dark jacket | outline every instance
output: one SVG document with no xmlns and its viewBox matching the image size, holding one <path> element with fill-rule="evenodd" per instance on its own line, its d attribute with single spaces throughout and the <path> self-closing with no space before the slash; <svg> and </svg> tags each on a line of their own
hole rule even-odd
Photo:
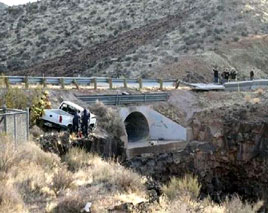
<svg viewBox="0 0 268 213">
<path fill-rule="evenodd" d="M 74 114 L 73 121 L 74 126 L 75 125 L 78 125 L 79 123 L 80 117 L 77 112 Z"/>
<path fill-rule="evenodd" d="M 82 123 L 84 124 L 88 124 L 90 118 L 90 114 L 85 108 L 82 115 Z"/>
</svg>

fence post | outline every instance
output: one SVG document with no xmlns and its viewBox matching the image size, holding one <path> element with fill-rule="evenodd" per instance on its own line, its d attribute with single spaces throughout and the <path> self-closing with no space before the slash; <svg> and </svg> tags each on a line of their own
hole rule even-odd
<svg viewBox="0 0 268 213">
<path fill-rule="evenodd" d="M 138 79 L 139 85 L 139 89 L 141 90 L 143 86 L 142 81 L 142 79 L 140 78 Z"/>
<path fill-rule="evenodd" d="M 30 113 L 29 115 L 30 111 L 28 107 L 26 110 L 26 132 L 27 142 L 29 139 L 29 133 L 30 119 Z"/>
<path fill-rule="evenodd" d="M 95 77 L 93 80 L 94 88 L 94 90 L 97 90 L 97 79 Z"/>
<path fill-rule="evenodd" d="M 29 82 L 28 77 L 27 75 L 24 79 L 25 87 L 27 90 L 29 87 Z"/>
<path fill-rule="evenodd" d="M 124 78 L 124 88 L 127 89 L 127 80 L 128 79 Z"/>
<path fill-rule="evenodd" d="M 13 116 L 14 121 L 13 119 L 14 125 L 14 134 L 13 137 L 14 135 L 15 146 L 17 149 L 17 126 L 16 119 L 17 121 L 16 116 L 16 115 L 14 112 L 14 118 Z"/>
<path fill-rule="evenodd" d="M 113 89 L 113 85 L 112 78 L 109 78 L 108 81 L 109 85 L 109 89 Z"/>
<path fill-rule="evenodd" d="M 3 106 L 4 122 L 4 132 L 7 133 L 7 120 L 6 115 L 7 109 L 5 103 Z"/>
<path fill-rule="evenodd" d="M 160 85 L 159 84 L 159 89 L 162 90 L 163 90 L 163 81 L 164 80 L 160 79 L 158 80 Z"/>
</svg>

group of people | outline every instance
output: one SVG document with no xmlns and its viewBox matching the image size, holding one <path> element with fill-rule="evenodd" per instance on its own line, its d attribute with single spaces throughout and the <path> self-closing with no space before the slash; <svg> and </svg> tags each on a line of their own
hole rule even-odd
<svg viewBox="0 0 268 213">
<path fill-rule="evenodd" d="M 72 132 L 78 135 L 81 126 L 81 129 L 83 136 L 87 138 L 88 136 L 89 123 L 90 119 L 90 113 L 86 110 L 88 109 L 84 109 L 82 113 L 82 116 L 79 115 L 78 112 L 75 112 L 73 119 Z"/>
<path fill-rule="evenodd" d="M 226 69 L 220 74 L 222 75 L 219 75 L 218 67 L 216 65 L 213 69 L 214 75 L 214 83 L 222 83 L 222 84 L 229 81 L 230 80 L 236 80 L 237 78 L 237 71 L 233 69 L 229 71 L 230 70 Z"/>
<path fill-rule="evenodd" d="M 214 79 L 214 83 L 219 83 L 224 84 L 224 83 L 229 81 L 230 80 L 237 80 L 237 71 L 235 69 L 231 69 L 230 72 L 227 67 L 225 70 L 220 74 L 222 75 L 219 75 L 219 71 L 217 66 L 215 66 L 213 67 Z M 250 80 L 254 80 L 254 72 L 253 69 L 250 73 Z"/>
</svg>

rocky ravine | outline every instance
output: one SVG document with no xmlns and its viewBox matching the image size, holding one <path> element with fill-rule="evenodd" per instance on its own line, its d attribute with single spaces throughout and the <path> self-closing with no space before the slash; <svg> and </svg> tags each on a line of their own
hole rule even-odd
<svg viewBox="0 0 268 213">
<path fill-rule="evenodd" d="M 245 106 L 237 106 L 226 109 L 222 108 L 205 112 L 200 112 L 195 115 L 192 124 L 194 140 L 190 142 L 186 150 L 182 152 L 177 152 L 147 157 L 137 157 L 126 163 L 131 167 L 139 171 L 143 174 L 152 175 L 154 179 L 165 182 L 172 176 L 182 176 L 186 173 L 193 173 L 198 175 L 203 187 L 202 193 L 211 195 L 214 200 L 219 201 L 229 194 L 236 193 L 249 200 L 264 199 L 267 203 L 268 197 L 267 185 L 268 183 L 268 166 L 267 162 L 268 152 L 268 109 L 267 104 L 258 104 L 252 105 L 250 104 Z"/>
<path fill-rule="evenodd" d="M 228 1 L 216 0 L 193 0 L 189 1 L 181 0 L 167 0 L 163 1 L 155 0 L 144 1 L 130 0 L 125 1 L 119 0 L 107 1 L 103 0 L 91 2 L 84 0 L 52 0 L 43 0 L 38 2 L 21 6 L 7 8 L 4 12 L 0 21 L 0 72 L 11 74 L 44 75 L 96 75 L 101 76 L 150 77 L 179 78 L 189 81 L 211 81 L 211 65 L 218 64 L 222 68 L 226 67 L 235 68 L 239 71 L 240 78 L 246 78 L 250 69 L 255 68 L 257 77 L 267 77 L 267 22 L 268 18 L 266 11 L 268 5 L 267 1 L 253 0 L 249 1 L 235 0 Z"/>
</svg>

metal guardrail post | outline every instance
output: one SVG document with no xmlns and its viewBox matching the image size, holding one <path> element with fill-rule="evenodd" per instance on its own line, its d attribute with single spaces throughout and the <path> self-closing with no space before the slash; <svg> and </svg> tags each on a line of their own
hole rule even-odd
<svg viewBox="0 0 268 213">
<path fill-rule="evenodd" d="M 61 89 L 65 89 L 65 85 L 64 78 L 60 78 L 59 82 L 60 80 L 59 84 L 60 82 L 61 88 Z"/>
<path fill-rule="evenodd" d="M 41 84 L 42 84 L 44 89 L 45 88 L 47 87 L 46 78 L 44 77 L 43 76 Z"/>
<path fill-rule="evenodd" d="M 139 89 L 141 90 L 143 86 L 142 81 L 142 79 L 140 78 L 138 79 L 139 85 Z"/>
<path fill-rule="evenodd" d="M 112 78 L 109 78 L 108 81 L 109 85 L 109 89 L 113 89 L 113 83 Z"/>
<path fill-rule="evenodd" d="M 127 80 L 128 79 L 124 78 L 124 88 L 127 89 Z"/>
<path fill-rule="evenodd" d="M 79 86 L 76 80 L 77 79 L 73 79 L 72 83 L 75 85 L 76 89 L 80 90 L 79 89 Z"/>
<path fill-rule="evenodd" d="M 93 80 L 94 88 L 94 90 L 97 90 L 97 79 L 95 77 Z"/>
<path fill-rule="evenodd" d="M 29 87 L 29 80 L 27 75 L 24 79 L 25 87 L 27 90 Z"/>
<path fill-rule="evenodd" d="M 159 88 L 161 90 L 163 90 L 163 81 L 164 80 L 160 79 L 158 81 L 160 85 Z"/>
</svg>

